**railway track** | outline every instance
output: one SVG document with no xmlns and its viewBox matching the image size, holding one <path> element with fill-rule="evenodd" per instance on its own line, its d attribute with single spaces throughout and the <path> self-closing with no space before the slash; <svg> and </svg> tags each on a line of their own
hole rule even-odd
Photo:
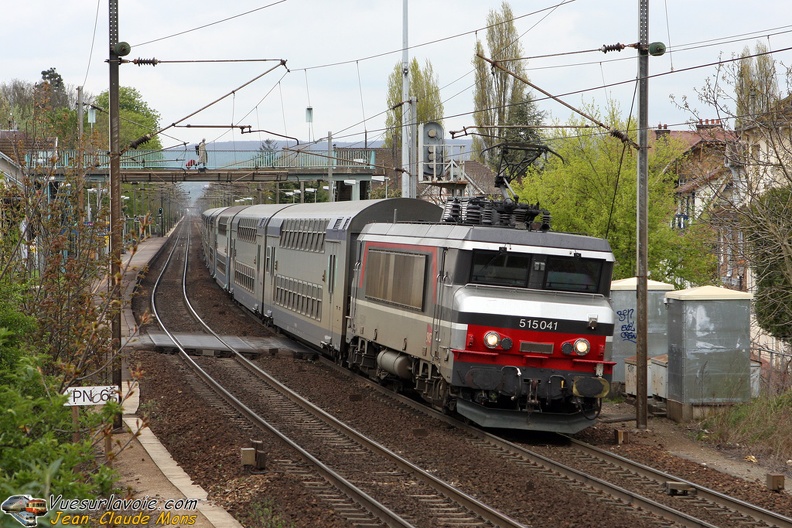
<svg viewBox="0 0 792 528">
<path fill-rule="evenodd" d="M 301 462 L 297 465 L 291 460 L 278 460 L 279 464 L 288 466 L 290 472 L 299 471 L 320 499 L 332 504 L 355 525 L 375 525 L 376 521 L 386 526 L 416 526 L 415 522 L 431 518 L 436 526 L 483 526 L 520 527 L 524 525 L 491 508 L 382 446 L 309 402 L 256 367 L 240 353 L 226 344 L 234 355 L 235 367 L 228 373 L 229 362 L 223 361 L 224 374 L 219 376 L 216 369 L 203 367 L 182 348 L 172 330 L 164 323 L 157 305 L 157 293 L 161 280 L 181 246 L 185 246 L 182 289 L 185 304 L 197 322 L 209 333 L 222 340 L 199 316 L 189 303 L 186 284 L 190 235 L 183 226 L 151 294 L 152 310 L 162 329 L 179 349 L 179 355 L 228 405 L 257 426 L 275 436 L 299 456 Z M 238 398 L 226 387 L 231 384 L 238 388 L 254 384 L 258 396 L 266 403 L 266 419 L 263 408 L 253 409 Z M 398 501 L 390 507 L 370 494 L 378 488 L 394 488 L 408 489 L 409 493 L 397 493 Z M 239 383 L 243 368 L 256 375 L 251 378 L 265 383 Z M 378 468 L 374 474 L 360 475 L 360 456 L 368 458 L 362 467 Z M 318 451 L 335 462 L 329 465 L 313 454 Z M 367 481 L 368 492 L 355 482 Z M 355 458 L 353 466 L 345 462 Z M 227 379 L 227 383 L 221 383 L 218 378 Z M 180 243 L 185 235 L 187 243 Z M 309 444 L 311 451 L 302 445 Z"/>
<path fill-rule="evenodd" d="M 694 483 L 683 478 L 663 472 L 561 434 L 563 444 L 542 450 L 544 454 L 450 418 L 408 398 L 397 395 L 378 385 L 367 381 L 380 398 L 389 405 L 400 406 L 411 412 L 424 414 L 456 428 L 471 439 L 479 448 L 523 467 L 532 473 L 541 472 L 549 478 L 563 479 L 571 485 L 585 488 L 591 493 L 599 494 L 603 501 L 620 508 L 628 508 L 651 513 L 658 517 L 659 522 L 682 526 L 717 527 L 769 527 L 792 528 L 792 518 L 768 510 Z M 328 361 L 327 368 L 339 369 L 336 365 Z"/>
<path fill-rule="evenodd" d="M 309 410 L 312 405 L 302 398 L 287 396 L 291 391 L 244 358 L 231 360 L 207 358 L 196 359 L 181 351 L 184 360 L 197 366 L 203 377 L 220 379 L 233 388 L 224 395 L 224 405 L 231 405 L 249 421 L 262 420 L 258 427 L 267 428 L 274 435 L 295 436 L 302 430 L 307 455 L 281 457 L 270 460 L 281 471 L 299 475 L 307 489 L 316 489 L 317 496 L 355 525 L 366 524 L 397 526 L 419 526 L 429 518 L 437 521 L 431 525 L 494 526 L 524 526 L 511 518 L 521 519 L 520 515 L 505 515 L 490 507 L 494 514 L 477 512 L 487 497 L 450 499 L 453 490 L 432 487 L 443 482 L 429 471 L 410 468 L 409 453 L 401 453 L 388 463 L 388 468 L 375 474 L 361 475 L 358 466 L 335 466 L 322 470 L 314 468 L 315 453 L 322 453 L 322 459 L 344 460 L 368 457 L 370 467 L 384 467 L 383 455 L 387 439 L 376 440 L 365 434 L 355 439 L 360 423 L 349 431 L 348 426 L 323 411 L 316 413 Z M 651 511 L 655 526 L 792 526 L 789 518 L 729 498 L 678 478 L 636 465 L 630 461 L 573 441 L 557 450 L 563 463 L 457 422 L 372 384 L 365 395 L 414 415 L 426 413 L 467 437 L 471 452 L 484 453 L 507 464 L 520 467 L 525 474 L 535 478 L 560 480 L 562 484 L 593 496 L 597 502 L 633 515 L 644 516 Z M 373 497 L 377 488 L 392 490 L 397 487 L 410 491 L 415 503 L 404 502 L 408 494 L 402 491 L 392 512 Z M 307 378 L 322 374 L 310 372 L 318 365 L 307 361 L 305 368 Z M 336 480 L 347 474 L 351 488 L 345 489 Z M 339 394 L 337 398 L 355 401 L 360 394 Z M 337 373 L 360 382 L 360 378 L 340 369 Z M 235 406 L 234 400 L 267 403 Z M 670 495 L 666 489 L 669 482 L 681 493 Z M 184 271 L 188 264 L 185 251 Z M 292 342 L 288 348 L 300 348 Z M 336 368 L 328 362 L 324 368 Z M 385 520 L 391 512 L 395 517 Z"/>
</svg>

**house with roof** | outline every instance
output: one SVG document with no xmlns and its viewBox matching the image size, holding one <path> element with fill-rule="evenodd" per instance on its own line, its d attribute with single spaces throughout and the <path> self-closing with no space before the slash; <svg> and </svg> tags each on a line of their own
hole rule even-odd
<svg viewBox="0 0 792 528">
<path fill-rule="evenodd" d="M 51 168 L 57 159 L 58 138 L 32 139 L 26 133 L 16 130 L 0 130 L 0 174 L 6 181 L 22 185 L 23 175 L 33 169 L 44 169 Z"/>
<path fill-rule="evenodd" d="M 673 228 L 684 229 L 705 215 L 718 233 L 718 248 L 719 278 L 724 287 L 747 292 L 748 265 L 743 256 L 743 235 L 737 227 L 737 220 L 734 206 L 738 204 L 741 175 L 743 168 L 737 155 L 740 145 L 738 136 L 734 131 L 726 129 L 719 119 L 707 119 L 694 123 L 694 129 L 682 131 L 671 130 L 665 125 L 659 125 L 654 131 L 654 139 L 673 138 L 684 143 L 686 147 L 684 154 L 673 162 L 673 167 L 669 167 L 677 176 L 676 198 L 677 202 L 677 211 L 673 220 Z"/>
</svg>

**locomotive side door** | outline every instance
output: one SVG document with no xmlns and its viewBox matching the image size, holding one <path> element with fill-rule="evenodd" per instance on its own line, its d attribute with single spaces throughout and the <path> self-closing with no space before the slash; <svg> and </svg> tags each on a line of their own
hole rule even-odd
<svg viewBox="0 0 792 528">
<path fill-rule="evenodd" d="M 450 341 L 450 328 L 448 320 L 448 314 L 446 309 L 449 280 L 446 270 L 446 265 L 448 248 L 438 248 L 433 258 L 437 259 L 437 272 L 434 278 L 435 282 L 433 286 L 432 294 L 429 298 L 433 304 L 432 313 L 432 341 L 430 350 L 432 358 L 440 361 L 447 357 L 447 353 L 449 349 L 448 345 Z"/>
</svg>

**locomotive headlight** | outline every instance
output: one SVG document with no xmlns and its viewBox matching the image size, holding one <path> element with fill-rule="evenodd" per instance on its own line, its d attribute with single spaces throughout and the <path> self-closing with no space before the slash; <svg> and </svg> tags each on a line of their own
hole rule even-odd
<svg viewBox="0 0 792 528">
<path fill-rule="evenodd" d="M 586 355 L 590 350 L 590 344 L 588 340 L 580 338 L 575 341 L 573 346 L 574 350 L 577 355 L 582 356 Z"/>
<path fill-rule="evenodd" d="M 484 344 L 489 348 L 495 348 L 499 346 L 501 341 L 501 337 L 498 333 L 493 331 L 488 331 L 484 336 Z"/>
<path fill-rule="evenodd" d="M 567 355 L 572 355 L 573 353 L 579 356 L 584 356 L 589 353 L 591 348 L 590 344 L 588 340 L 583 338 L 579 338 L 574 341 L 567 341 L 561 344 L 561 348 L 562 352 Z"/>
</svg>

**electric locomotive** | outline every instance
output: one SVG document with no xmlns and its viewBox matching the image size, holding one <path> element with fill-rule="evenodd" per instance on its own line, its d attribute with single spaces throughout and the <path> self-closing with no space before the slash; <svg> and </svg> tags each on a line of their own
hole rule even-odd
<svg viewBox="0 0 792 528">
<path fill-rule="evenodd" d="M 451 201 L 444 210 L 421 200 L 399 198 L 356 202 L 249 206 L 206 211 L 203 216 L 205 254 L 216 281 L 246 307 L 269 324 L 317 348 L 336 361 L 395 388 L 414 392 L 436 408 L 457 414 L 484 427 L 575 433 L 592 424 L 609 389 L 613 363 L 607 360 L 606 348 L 614 328 L 614 315 L 608 300 L 614 259 L 608 243 L 603 239 L 548 231 L 549 216 L 536 206 L 509 201 L 473 200 Z"/>
<path fill-rule="evenodd" d="M 359 251 L 351 296 L 347 363 L 386 382 L 409 388 L 436 407 L 454 412 L 484 427 L 552 431 L 574 433 L 591 425 L 608 390 L 613 364 L 606 359 L 606 348 L 613 333 L 614 315 L 608 300 L 614 259 L 607 241 L 596 238 L 548 231 L 540 225 L 532 230 L 524 221 L 520 229 L 480 224 L 477 217 L 466 224 L 466 218 L 433 224 L 371 224 L 358 236 Z"/>
</svg>

